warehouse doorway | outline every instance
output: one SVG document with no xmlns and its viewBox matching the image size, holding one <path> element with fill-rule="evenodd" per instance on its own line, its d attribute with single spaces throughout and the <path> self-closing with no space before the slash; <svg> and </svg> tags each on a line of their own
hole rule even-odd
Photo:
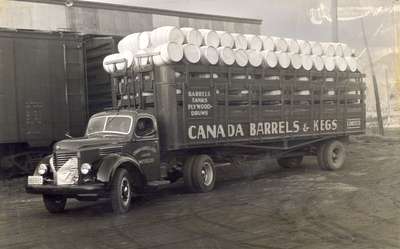
<svg viewBox="0 0 400 249">
<path fill-rule="evenodd" d="M 117 45 L 120 38 L 118 37 L 112 37 L 110 36 L 98 37 L 89 36 L 85 38 L 84 43 L 86 75 L 87 91 L 87 104 L 89 116 L 102 111 L 106 108 L 112 107 L 111 80 L 109 74 L 105 72 L 102 65 L 104 57 L 110 54 L 117 52 Z"/>
</svg>

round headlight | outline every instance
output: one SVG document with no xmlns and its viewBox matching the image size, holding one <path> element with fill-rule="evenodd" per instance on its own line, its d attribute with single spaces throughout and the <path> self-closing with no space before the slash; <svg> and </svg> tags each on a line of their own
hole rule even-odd
<svg viewBox="0 0 400 249">
<path fill-rule="evenodd" d="M 46 164 L 41 163 L 38 168 L 38 174 L 43 175 L 47 172 L 48 168 Z"/>
<path fill-rule="evenodd" d="M 88 163 L 84 163 L 82 164 L 80 169 L 81 173 L 85 175 L 89 173 L 91 169 L 91 165 Z"/>
</svg>

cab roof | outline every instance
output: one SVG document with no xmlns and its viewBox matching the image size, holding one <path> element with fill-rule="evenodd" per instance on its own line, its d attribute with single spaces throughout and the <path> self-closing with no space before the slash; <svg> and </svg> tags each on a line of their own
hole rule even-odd
<svg viewBox="0 0 400 249">
<path fill-rule="evenodd" d="M 134 109 L 125 109 L 127 108 L 122 109 L 118 109 L 114 108 L 116 109 L 111 109 L 100 112 L 93 115 L 91 116 L 94 117 L 109 115 L 130 115 L 134 116 L 140 114 L 148 114 L 152 115 L 154 114 L 146 110 Z"/>
</svg>

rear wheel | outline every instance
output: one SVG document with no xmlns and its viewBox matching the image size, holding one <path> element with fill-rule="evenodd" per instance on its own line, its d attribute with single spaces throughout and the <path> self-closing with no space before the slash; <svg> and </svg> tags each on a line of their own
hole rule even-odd
<svg viewBox="0 0 400 249">
<path fill-rule="evenodd" d="M 128 171 L 124 168 L 120 168 L 115 172 L 111 188 L 111 202 L 113 211 L 118 214 L 122 214 L 128 212 L 130 208 L 132 197 L 133 190 L 131 178 Z"/>
<path fill-rule="evenodd" d="M 346 157 L 346 149 L 343 143 L 337 140 L 332 140 L 327 142 L 320 146 L 317 157 L 318 157 L 318 163 L 321 169 L 334 171 L 340 169 L 343 165 L 345 161 Z"/>
<path fill-rule="evenodd" d="M 295 168 L 300 166 L 303 160 L 303 156 L 297 156 L 293 157 L 281 158 L 277 159 L 277 161 L 278 165 L 283 168 Z"/>
<path fill-rule="evenodd" d="M 209 156 L 205 155 L 200 155 L 195 158 L 192 169 L 192 178 L 193 188 L 195 192 L 208 192 L 212 190 L 213 190 L 215 183 L 215 178 L 216 174 L 213 161 L 212 160 Z"/>
<path fill-rule="evenodd" d="M 66 202 L 66 198 L 62 196 L 54 195 L 43 195 L 43 201 L 46 208 L 50 213 L 60 213 L 64 211 L 65 210 Z"/>
</svg>

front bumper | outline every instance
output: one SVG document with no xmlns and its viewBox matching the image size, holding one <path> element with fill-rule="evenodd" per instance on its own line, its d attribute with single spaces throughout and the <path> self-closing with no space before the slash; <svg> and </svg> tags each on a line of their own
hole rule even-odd
<svg viewBox="0 0 400 249">
<path fill-rule="evenodd" d="M 26 193 L 36 194 L 59 195 L 66 195 L 73 196 L 77 195 L 90 194 L 101 195 L 107 192 L 106 185 L 101 183 L 96 184 L 73 185 L 55 185 L 51 184 L 35 185 L 26 185 Z"/>
</svg>

